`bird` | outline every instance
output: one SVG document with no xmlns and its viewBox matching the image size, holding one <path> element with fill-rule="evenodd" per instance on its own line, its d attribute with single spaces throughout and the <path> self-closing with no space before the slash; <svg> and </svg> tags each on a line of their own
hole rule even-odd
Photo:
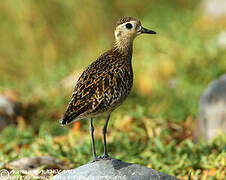
<svg viewBox="0 0 226 180">
<path fill-rule="evenodd" d="M 133 42 L 134 38 L 141 34 L 156 34 L 156 32 L 145 28 L 141 25 L 141 21 L 134 17 L 125 17 L 117 21 L 114 32 L 115 39 L 112 48 L 101 55 L 93 62 L 88 66 L 80 76 L 76 84 L 69 103 L 60 121 L 61 125 L 66 125 L 79 120 L 90 118 L 90 132 L 92 147 L 93 161 L 100 159 L 111 159 L 108 153 L 106 139 L 107 128 L 111 113 L 119 106 L 121 105 L 130 93 L 133 85 L 133 70 L 132 66 Z M 96 152 L 94 138 L 94 132 L 93 119 L 99 115 L 105 116 L 106 120 L 103 129 L 104 152 L 102 156 L 97 157 Z"/>
</svg>

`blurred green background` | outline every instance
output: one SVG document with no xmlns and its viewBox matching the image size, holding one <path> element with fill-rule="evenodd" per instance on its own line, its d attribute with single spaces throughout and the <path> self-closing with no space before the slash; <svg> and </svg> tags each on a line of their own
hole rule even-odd
<svg viewBox="0 0 226 180">
<path fill-rule="evenodd" d="M 70 98 L 72 91 L 80 72 L 102 53 L 111 48 L 114 38 L 113 31 L 117 20 L 126 16 L 134 16 L 141 20 L 144 27 L 155 30 L 158 34 L 154 36 L 143 35 L 137 38 L 134 43 L 133 65 L 135 76 L 133 91 L 125 103 L 112 114 L 108 132 L 109 151 L 112 156 L 127 161 L 141 164 L 172 175 L 186 179 L 191 170 L 193 178 L 214 179 L 220 179 L 224 172 L 223 168 L 226 164 L 225 149 L 226 138 L 222 135 L 215 139 L 212 143 L 208 144 L 199 139 L 195 145 L 194 140 L 194 133 L 198 116 L 198 105 L 200 96 L 210 82 L 226 72 L 226 54 L 225 47 L 220 46 L 217 38 L 219 33 L 226 30 L 226 18 L 212 19 L 203 13 L 201 1 L 193 0 L 172 0 L 114 1 L 70 0 L 66 1 L 56 0 L 42 0 L 32 1 L 9 0 L 0 2 L 0 92 L 21 103 L 21 113 L 16 119 L 16 125 L 9 126 L 0 133 L 0 161 L 7 162 L 26 156 L 48 155 L 56 157 L 76 167 L 89 161 L 91 157 L 91 148 L 88 130 L 88 121 L 84 121 L 68 127 L 60 127 L 58 122 Z M 102 153 L 102 144 L 101 129 L 105 120 L 101 118 L 95 122 L 98 155 Z"/>
</svg>

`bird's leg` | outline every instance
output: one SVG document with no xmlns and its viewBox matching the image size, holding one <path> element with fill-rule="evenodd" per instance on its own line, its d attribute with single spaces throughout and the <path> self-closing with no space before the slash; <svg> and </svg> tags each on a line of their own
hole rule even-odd
<svg viewBox="0 0 226 180">
<path fill-rule="evenodd" d="M 92 143 L 92 147 L 93 157 L 93 161 L 96 161 L 97 159 L 95 147 L 94 136 L 94 131 L 93 122 L 93 118 L 91 118 L 90 121 L 90 132 Z"/>
<path fill-rule="evenodd" d="M 100 157 L 106 159 L 110 158 L 108 154 L 107 148 L 106 139 L 107 128 L 110 117 L 110 115 L 108 115 L 104 126 L 103 131 L 104 145 L 104 152 L 103 156 Z"/>
</svg>

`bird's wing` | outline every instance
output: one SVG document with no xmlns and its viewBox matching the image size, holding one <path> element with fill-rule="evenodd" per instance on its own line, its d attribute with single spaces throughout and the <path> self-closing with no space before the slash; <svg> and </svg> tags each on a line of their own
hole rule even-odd
<svg viewBox="0 0 226 180">
<path fill-rule="evenodd" d="M 62 124 L 67 124 L 77 119 L 80 119 L 91 113 L 95 111 L 96 107 L 98 107 L 100 104 L 104 99 L 104 94 L 107 90 L 109 81 L 108 78 L 107 70 L 105 69 L 109 66 L 102 64 L 100 66 L 97 60 L 96 62 L 90 65 L 82 74 L 78 80 L 73 93 L 72 96 L 71 101 L 66 111 L 65 112 L 61 121 Z"/>
</svg>

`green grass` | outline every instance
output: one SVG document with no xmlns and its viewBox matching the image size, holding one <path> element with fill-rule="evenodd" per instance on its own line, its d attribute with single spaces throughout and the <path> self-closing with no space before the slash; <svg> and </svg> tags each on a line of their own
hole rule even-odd
<svg viewBox="0 0 226 180">
<path fill-rule="evenodd" d="M 113 39 L 113 24 L 122 16 L 132 15 L 141 19 L 143 26 L 159 32 L 156 36 L 147 36 L 138 37 L 134 43 L 134 50 L 133 63 L 135 78 L 133 91 L 124 104 L 112 114 L 109 126 L 108 141 L 109 151 L 112 156 L 127 161 L 141 164 L 184 179 L 192 178 L 213 179 L 220 179 L 224 172 L 226 149 L 226 142 L 225 135 L 218 136 L 213 142 L 208 144 L 200 140 L 194 144 L 192 132 L 195 128 L 198 117 L 198 105 L 200 96 L 210 82 L 218 77 L 226 71 L 226 66 L 225 62 L 226 54 L 225 50 L 218 46 L 216 38 L 218 33 L 226 28 L 224 21 L 211 21 L 202 16 L 198 6 L 199 2 L 193 0 L 175 1 L 151 1 L 145 0 L 141 2 L 129 1 L 107 1 L 100 3 L 93 1 L 60 1 L 56 0 L 46 1 L 31 1 L 23 2 L 18 0 L 1 2 L 0 9 L 0 43 L 0 91 L 12 90 L 22 104 L 21 114 L 24 124 L 20 122 L 15 126 L 9 126 L 0 133 L 0 162 L 9 162 L 24 156 L 50 155 L 67 162 L 74 167 L 84 164 L 91 159 L 91 147 L 88 129 L 88 121 L 81 121 L 81 128 L 61 127 L 58 122 L 70 98 L 72 88 L 66 89 L 62 86 L 62 80 L 75 71 L 81 71 L 101 53 L 111 47 Z M 103 147 L 101 135 L 104 119 L 102 118 L 95 121 L 96 133 L 96 146 L 98 154 L 102 153 Z"/>
</svg>

